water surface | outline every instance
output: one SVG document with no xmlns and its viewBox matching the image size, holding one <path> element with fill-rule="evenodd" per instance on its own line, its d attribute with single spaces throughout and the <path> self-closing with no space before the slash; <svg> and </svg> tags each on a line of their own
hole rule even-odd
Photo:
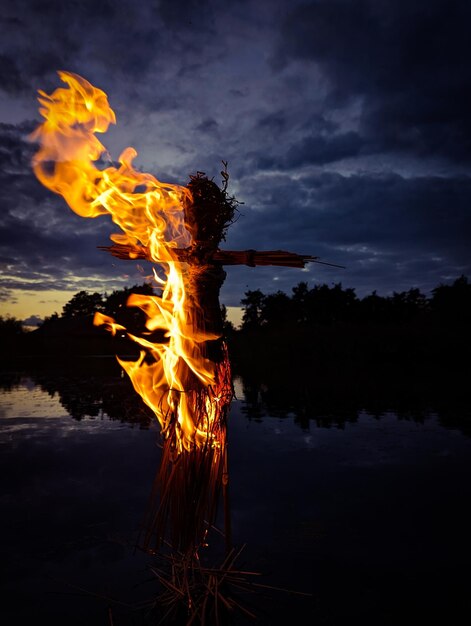
<svg viewBox="0 0 471 626">
<path fill-rule="evenodd" d="M 229 421 L 229 451 L 232 522 L 235 544 L 247 544 L 240 558 L 243 568 L 260 571 L 265 584 L 311 594 L 309 598 L 278 591 L 249 600 L 261 624 L 312 623 L 337 625 L 423 623 L 437 617 L 457 625 L 469 611 L 468 588 L 471 514 L 467 510 L 471 472 L 471 439 L 459 428 L 444 428 L 436 411 L 398 418 L 397 412 L 385 410 L 374 416 L 362 410 L 341 417 L 321 420 L 308 412 L 303 418 L 262 403 L 245 402 L 243 385 L 239 379 Z M 131 609 L 133 602 L 156 595 L 156 585 L 149 580 L 148 557 L 133 550 L 159 459 L 158 432 L 145 413 L 128 401 L 119 375 L 101 379 L 49 373 L 38 376 L 18 374 L 4 378 L 0 401 L 0 456 L 3 577 L 1 586 L 9 600 L 5 609 L 6 623 L 109 624 L 108 606 L 112 606 L 115 624 L 149 624 L 151 619 Z"/>
</svg>

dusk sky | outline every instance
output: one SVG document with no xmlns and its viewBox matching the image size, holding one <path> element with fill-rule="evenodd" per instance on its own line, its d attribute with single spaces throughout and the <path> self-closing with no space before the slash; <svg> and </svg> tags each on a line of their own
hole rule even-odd
<svg viewBox="0 0 471 626">
<path fill-rule="evenodd" d="M 212 1 L 200 0 L 108 0 L 3 0 L 0 12 L 0 177 L 1 213 L 0 222 L 0 314 L 39 319 L 56 311 L 79 290 L 106 292 L 144 281 L 136 263 L 116 260 L 97 250 L 114 230 L 108 218 L 84 219 L 72 213 L 63 200 L 39 185 L 30 168 L 34 147 L 26 138 L 41 120 L 35 95 L 39 88 L 49 93 L 61 85 L 56 70 L 76 72 L 107 93 L 118 123 L 100 138 L 114 160 L 128 144 L 138 149 L 136 165 L 163 181 L 187 184 L 189 174 L 201 170 L 220 183 L 221 160 L 228 161 L 231 193 L 244 203 L 223 247 L 230 249 L 281 249 L 320 256 L 323 260 L 347 266 L 344 271 L 313 264 L 305 270 L 266 268 L 229 268 L 221 299 L 227 306 L 238 306 L 246 289 L 288 292 L 302 280 L 314 284 L 341 282 L 363 296 L 375 289 L 382 295 L 419 286 L 426 294 L 440 283 L 449 283 L 462 274 L 471 276 L 471 36 L 471 3 L 467 1 L 425 0 Z"/>
</svg>

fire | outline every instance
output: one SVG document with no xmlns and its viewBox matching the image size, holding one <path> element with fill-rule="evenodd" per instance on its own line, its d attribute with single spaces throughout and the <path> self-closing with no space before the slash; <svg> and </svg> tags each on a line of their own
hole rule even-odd
<svg viewBox="0 0 471 626">
<path fill-rule="evenodd" d="M 78 75 L 59 71 L 60 78 L 68 86 L 58 88 L 50 95 L 39 91 L 40 113 L 46 119 L 31 136 L 40 146 L 33 162 L 33 169 L 39 180 L 52 191 L 62 196 L 73 211 L 83 217 L 95 217 L 108 213 L 121 232 L 110 236 L 115 243 L 147 248 L 153 261 L 163 267 L 166 279 L 161 279 L 154 269 L 154 280 L 161 292 L 161 296 L 130 295 L 128 306 L 138 307 L 145 313 L 147 334 L 136 336 L 107 316 L 96 313 L 95 324 L 104 326 L 113 333 L 124 331 L 141 347 L 138 361 L 118 360 L 131 379 L 135 389 L 156 414 L 165 437 L 175 433 L 176 453 L 207 445 L 218 446 L 218 425 L 223 405 L 227 406 L 231 389 L 227 359 L 217 365 L 205 355 L 204 343 L 219 336 L 205 331 L 203 325 L 194 322 L 201 316 L 196 296 L 192 293 L 192 281 L 196 267 L 177 259 L 175 248 L 188 248 L 194 243 L 184 221 L 184 206 L 193 200 L 188 188 L 160 182 L 151 174 L 135 171 L 132 163 L 137 154 L 133 148 L 127 147 L 119 157 L 119 167 L 112 166 L 101 169 L 97 163 L 106 150 L 95 134 L 104 132 L 117 121 L 105 93 Z M 157 330 L 164 331 L 167 343 L 153 343 L 150 336 Z"/>
</svg>

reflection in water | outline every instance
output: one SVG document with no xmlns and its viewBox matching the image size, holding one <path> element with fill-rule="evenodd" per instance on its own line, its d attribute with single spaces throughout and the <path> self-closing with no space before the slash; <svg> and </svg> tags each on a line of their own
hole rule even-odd
<svg viewBox="0 0 471 626">
<path fill-rule="evenodd" d="M 127 377 L 122 376 L 121 371 L 113 357 L 106 359 L 86 359 L 75 364 L 69 363 L 59 370 L 47 368 L 28 370 L 22 374 L 15 372 L 2 373 L 0 377 L 0 389 L 11 390 L 30 380 L 32 385 L 40 388 L 53 399 L 57 394 L 59 402 L 68 414 L 76 420 L 81 420 L 86 417 L 97 417 L 137 424 L 146 429 L 154 418 L 152 411 L 148 408 L 134 391 L 131 383 Z"/>
<path fill-rule="evenodd" d="M 262 583 L 314 594 L 311 599 L 283 594 L 255 597 L 243 606 L 258 615 L 258 623 L 273 626 L 287 623 L 370 624 L 424 623 L 438 617 L 445 623 L 458 623 L 460 613 L 468 610 L 466 569 L 471 553 L 466 495 L 471 474 L 471 440 L 441 426 L 448 414 L 428 400 L 421 402 L 422 412 L 403 411 L 411 420 L 400 419 L 387 398 L 377 420 L 364 410 L 378 405 L 357 398 L 339 417 L 315 408 L 313 398 L 323 399 L 319 387 L 311 389 L 311 404 L 293 403 L 292 389 L 285 395 L 268 384 L 258 385 L 238 380 L 229 426 L 233 536 L 235 545 L 248 544 L 232 570 L 263 571 Z M 157 430 L 136 427 L 125 419 L 134 395 L 118 372 L 89 376 L 63 368 L 59 374 L 42 370 L 29 378 L 15 373 L 4 379 L 0 399 L 0 467 L 3 570 L 2 587 L 10 601 L 4 612 L 7 623 L 30 623 L 40 617 L 45 624 L 94 625 L 109 623 L 110 597 L 115 624 L 156 624 L 155 615 L 135 608 L 157 598 L 156 574 L 149 579 L 149 566 L 168 571 L 172 563 L 158 561 L 141 552 L 132 554 L 160 451 L 156 446 Z M 207 561 L 223 563 L 224 541 L 207 547 Z M 104 396 L 115 393 L 117 413 Z M 347 398 L 340 388 L 332 398 L 341 403 Z M 466 419 L 455 420 L 462 432 L 466 432 Z M 72 419 L 62 404 L 72 408 L 77 419 Z M 95 592 L 99 597 L 77 592 L 77 588 Z M 242 612 L 235 623 L 245 623 Z M 325 428 L 329 423 L 343 428 Z"/>
<path fill-rule="evenodd" d="M 356 423 L 361 415 L 365 413 L 377 419 L 393 412 L 400 419 L 422 423 L 432 415 L 437 416 L 440 424 L 446 428 L 458 429 L 467 436 L 471 436 L 471 410 L 467 384 L 456 375 L 448 377 L 442 372 L 438 378 L 414 375 L 409 372 L 368 372 L 362 377 L 357 372 L 327 373 L 296 372 L 288 379 L 276 370 L 266 370 L 263 375 L 240 371 L 235 381 L 236 398 L 243 400 L 243 411 L 249 420 L 262 420 L 268 417 L 290 418 L 305 431 L 313 422 L 318 428 L 343 427 L 349 423 Z M 84 359 L 73 364 L 68 362 L 62 366 L 59 373 L 57 367 L 29 368 L 22 372 L 2 372 L 0 376 L 0 389 L 10 390 L 30 379 L 32 386 L 38 386 L 52 397 L 58 394 L 60 402 L 69 415 L 78 421 L 85 417 L 104 417 L 129 423 L 135 423 L 146 429 L 154 418 L 153 413 L 135 393 L 129 380 L 116 363 L 114 357 L 102 359 Z"/>
<path fill-rule="evenodd" d="M 7 623 L 27 624 L 37 619 L 43 623 L 97 624 L 101 622 L 90 598 L 74 599 L 75 586 L 87 588 L 105 596 L 109 586 L 119 589 L 125 579 L 130 586 L 142 579 L 143 558 L 130 561 L 127 547 L 134 534 L 136 511 L 142 510 L 149 487 L 148 472 L 155 464 L 155 432 L 134 428 L 115 421 L 87 416 L 80 422 L 72 419 L 62 406 L 57 395 L 51 395 L 32 383 L 31 379 L 17 380 L 18 386 L 1 395 L 0 462 L 3 578 L 2 588 L 8 601 L 1 609 Z M 124 588 L 122 599 L 130 595 Z"/>
<path fill-rule="evenodd" d="M 471 411 L 466 382 L 458 378 L 441 375 L 439 379 L 422 377 L 405 372 L 369 372 L 364 377 L 355 372 L 344 374 L 317 376 L 309 373 L 281 380 L 276 375 L 276 371 L 267 371 L 264 376 L 242 375 L 242 384 L 246 415 L 250 419 L 262 419 L 267 416 L 292 417 L 301 428 L 307 429 L 313 421 L 318 428 L 343 427 L 347 424 L 357 422 L 361 414 L 366 413 L 377 419 L 381 419 L 386 414 L 393 412 L 401 419 L 422 423 L 431 415 L 436 415 L 441 425 L 447 428 L 458 429 L 467 436 L 471 436 Z"/>
</svg>

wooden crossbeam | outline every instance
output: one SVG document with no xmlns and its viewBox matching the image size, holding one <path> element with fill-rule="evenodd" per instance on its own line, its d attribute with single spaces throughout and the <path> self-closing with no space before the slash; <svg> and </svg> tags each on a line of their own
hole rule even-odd
<svg viewBox="0 0 471 626">
<path fill-rule="evenodd" d="M 298 268 L 304 268 L 307 263 L 318 263 L 340 268 L 345 267 L 336 264 L 320 261 L 319 257 L 294 253 L 280 250 L 268 251 L 247 250 L 235 251 L 217 249 L 206 254 L 192 248 L 173 248 L 172 252 L 181 262 L 196 263 L 212 262 L 224 265 L 246 265 L 250 267 L 261 266 L 278 266 Z M 99 248 L 108 252 L 117 258 L 129 260 L 143 259 L 153 261 L 146 247 L 117 244 Z"/>
</svg>

